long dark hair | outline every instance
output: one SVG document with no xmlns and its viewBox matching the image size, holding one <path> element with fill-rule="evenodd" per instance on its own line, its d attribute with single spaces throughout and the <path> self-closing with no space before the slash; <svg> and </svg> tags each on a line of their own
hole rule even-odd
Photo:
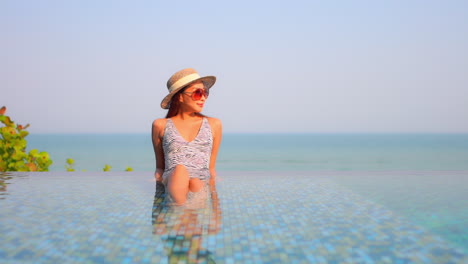
<svg viewBox="0 0 468 264">
<path fill-rule="evenodd" d="M 170 107 L 166 115 L 166 118 L 170 118 L 177 115 L 179 113 L 180 109 L 180 101 L 179 99 L 182 94 L 186 89 L 188 87 L 184 87 L 184 88 L 178 91 L 171 99 L 170 103 Z M 201 117 L 205 117 L 206 116 L 200 113 L 196 113 L 197 115 Z"/>
<path fill-rule="evenodd" d="M 181 95 L 186 88 L 183 88 L 175 94 L 174 95 L 171 99 L 170 103 L 170 107 L 166 115 L 166 118 L 170 118 L 177 115 L 179 113 L 180 109 L 180 101 L 179 99 Z"/>
</svg>

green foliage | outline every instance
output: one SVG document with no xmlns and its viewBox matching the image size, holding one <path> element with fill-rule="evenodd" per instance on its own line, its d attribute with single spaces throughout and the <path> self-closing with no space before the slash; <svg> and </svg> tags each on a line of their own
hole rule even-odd
<svg viewBox="0 0 468 264">
<path fill-rule="evenodd" d="M 52 163 L 49 154 L 46 152 L 40 152 L 36 149 L 32 149 L 29 153 L 26 152 L 27 142 L 25 138 L 30 133 L 26 130 L 29 126 L 29 124 L 25 126 L 20 125 L 13 122 L 10 117 L 5 115 L 6 108 L 4 105 L 0 110 L 0 122 L 2 122 L 4 126 L 0 128 L 0 171 L 48 171 L 49 167 Z M 72 158 L 67 158 L 65 167 L 67 171 L 75 171 L 75 162 Z M 110 171 L 112 167 L 106 163 L 102 171 Z M 127 167 L 124 171 L 133 171 L 132 167 Z M 0 181 L 0 183 L 0 189 L 2 186 Z"/>
<path fill-rule="evenodd" d="M 112 167 L 110 165 L 106 164 L 103 169 L 103 171 L 108 172 L 106 171 L 110 171 Z"/>
<path fill-rule="evenodd" d="M 69 158 L 67 160 L 66 158 L 66 163 L 65 167 L 68 172 L 72 172 L 75 171 L 74 164 L 75 166 L 75 161 L 73 159 Z M 110 165 L 106 164 L 103 169 L 104 172 L 110 171 L 112 167 Z M 130 167 L 128 167 L 124 170 L 129 172 L 132 171 L 134 170 Z M 86 170 L 82 170 L 83 172 Z"/>
<path fill-rule="evenodd" d="M 29 126 L 29 124 L 25 126 L 15 124 L 9 117 L 5 115 L 6 108 L 4 105 L 0 110 L 0 121 L 5 125 L 0 128 L 0 171 L 47 171 L 52 162 L 47 152 L 40 152 L 36 149 L 31 150 L 28 154 L 26 152 L 27 141 L 24 138 L 29 134 L 26 130 Z"/>
<path fill-rule="evenodd" d="M 69 158 L 66 161 L 67 165 L 65 165 L 66 170 L 70 172 L 75 171 L 74 167 L 73 167 L 75 162 L 74 161 L 73 159 Z"/>
</svg>

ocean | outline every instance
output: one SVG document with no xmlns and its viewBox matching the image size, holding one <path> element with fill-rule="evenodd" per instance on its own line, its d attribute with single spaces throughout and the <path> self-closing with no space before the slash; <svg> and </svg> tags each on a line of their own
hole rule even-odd
<svg viewBox="0 0 468 264">
<path fill-rule="evenodd" d="M 367 171 L 420 170 L 427 171 L 454 170 L 468 170 L 468 134 L 228 134 L 224 135 L 216 167 L 220 171 Z M 106 164 L 112 167 L 111 171 L 123 171 L 129 166 L 135 171 L 153 171 L 155 167 L 154 154 L 149 133 L 147 134 L 37 134 L 28 136 L 28 150 L 35 148 L 49 153 L 53 161 L 49 171 L 65 171 L 66 159 L 71 158 L 75 160 L 75 171 L 101 171 Z"/>
</svg>

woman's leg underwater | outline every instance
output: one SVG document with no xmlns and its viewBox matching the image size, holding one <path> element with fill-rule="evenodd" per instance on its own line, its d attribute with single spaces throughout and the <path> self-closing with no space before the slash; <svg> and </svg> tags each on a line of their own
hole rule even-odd
<svg viewBox="0 0 468 264">
<path fill-rule="evenodd" d="M 172 198 L 176 204 L 182 204 L 186 201 L 189 188 L 189 175 L 187 169 L 182 165 L 177 165 L 174 170 L 172 174 L 168 178 L 168 191 Z"/>
<path fill-rule="evenodd" d="M 200 191 L 203 185 L 202 180 L 195 178 L 189 178 L 189 174 L 185 166 L 181 165 L 177 165 L 174 170 L 171 176 L 169 176 L 167 184 L 169 193 L 173 199 L 175 203 L 180 205 L 186 202 L 188 191 L 195 192 Z"/>
</svg>

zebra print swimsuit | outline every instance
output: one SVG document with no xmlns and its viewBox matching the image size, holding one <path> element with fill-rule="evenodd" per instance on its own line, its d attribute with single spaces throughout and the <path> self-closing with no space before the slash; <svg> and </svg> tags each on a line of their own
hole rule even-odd
<svg viewBox="0 0 468 264">
<path fill-rule="evenodd" d="M 207 180 L 210 178 L 209 165 L 213 141 L 212 131 L 207 119 L 208 118 L 203 118 L 201 127 L 195 139 L 189 142 L 184 139 L 180 134 L 171 119 L 168 117 L 165 129 L 162 142 L 165 160 L 165 170 L 163 174 L 163 180 L 170 176 L 177 165 L 184 165 L 188 172 L 190 178 L 198 178 L 201 180 Z"/>
</svg>

